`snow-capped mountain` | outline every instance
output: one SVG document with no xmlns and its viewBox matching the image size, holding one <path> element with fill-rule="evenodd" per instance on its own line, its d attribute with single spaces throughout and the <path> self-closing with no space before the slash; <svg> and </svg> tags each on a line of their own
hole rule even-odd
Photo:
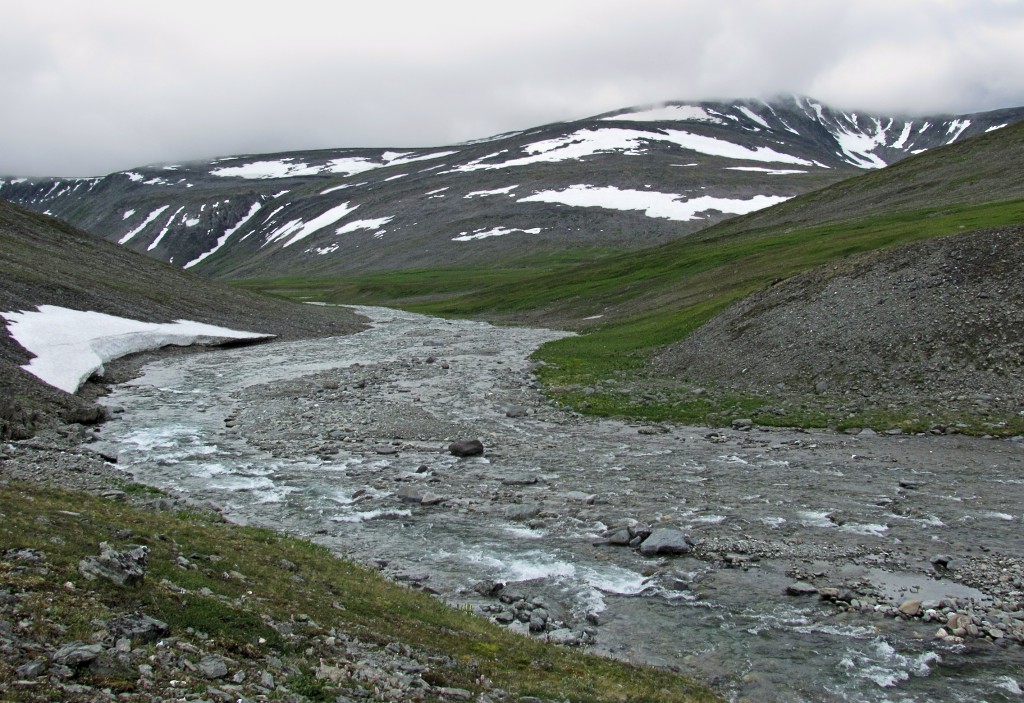
<svg viewBox="0 0 1024 703">
<path fill-rule="evenodd" d="M 860 172 L 1022 120 L 1024 107 L 960 116 L 906 117 L 840 112 L 808 98 L 794 96 L 770 101 L 677 103 L 623 110 L 573 122 L 563 122 L 447 147 L 426 149 L 345 149 L 227 157 L 209 161 L 145 167 L 89 179 L 0 179 L 0 197 L 62 219 L 133 249 L 208 275 L 237 277 L 494 263 L 574 247 L 637 248 L 684 236 L 722 218 L 763 208 Z"/>
</svg>

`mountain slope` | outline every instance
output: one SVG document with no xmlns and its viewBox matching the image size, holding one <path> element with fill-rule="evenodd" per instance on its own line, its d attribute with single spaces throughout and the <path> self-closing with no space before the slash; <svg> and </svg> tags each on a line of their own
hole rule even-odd
<svg viewBox="0 0 1024 703">
<path fill-rule="evenodd" d="M 753 211 L 916 153 L 1016 122 L 1024 116 L 1024 108 L 972 115 L 911 118 L 843 113 L 807 98 L 791 97 L 771 101 L 704 102 L 631 109 L 443 148 L 406 150 L 348 149 L 225 158 L 212 161 L 144 168 L 95 179 L 0 180 L 0 196 L 38 211 L 46 212 L 133 249 L 207 275 L 228 278 L 332 274 L 458 265 L 479 266 L 586 247 L 601 251 L 638 249 L 683 237 L 731 215 Z"/>
<path fill-rule="evenodd" d="M 860 327 L 877 324 L 881 336 L 920 344 L 921 374 L 935 367 L 945 391 L 968 398 L 998 389 L 998 374 L 1024 375 L 1024 360 L 1018 355 L 1005 358 L 1015 341 L 1012 321 L 1021 319 L 1024 298 L 1012 284 L 1013 266 L 1001 273 L 1004 260 L 1015 261 L 1024 217 L 1024 190 L 1018 165 L 1024 158 L 1024 123 L 918 155 L 892 167 L 837 184 L 760 212 L 735 218 L 670 244 L 478 289 L 467 295 L 409 305 L 422 311 L 566 326 L 584 334 L 546 345 L 537 356 L 549 363 L 540 373 L 561 399 L 589 412 L 695 422 L 719 422 L 769 406 L 765 387 L 784 382 L 790 400 L 800 394 L 801 402 L 758 418 L 765 422 L 799 424 L 887 423 L 927 419 L 913 400 L 938 393 L 936 385 L 913 388 L 918 376 L 877 374 L 880 380 L 853 385 L 839 371 L 863 368 L 908 370 L 914 366 L 891 346 L 871 351 L 877 358 L 852 357 Z M 875 287 L 836 306 L 812 295 L 809 281 L 830 280 L 830 270 L 851 254 L 880 250 L 920 241 L 923 248 L 866 260 L 896 273 L 874 277 Z M 753 292 L 777 289 L 762 306 L 799 321 L 802 304 L 823 306 L 834 324 L 851 326 L 847 336 L 828 333 L 806 348 L 798 331 L 783 336 L 772 314 L 735 312 L 688 338 L 694 330 Z M 1013 406 L 1023 402 L 1008 385 L 1009 399 L 975 413 L 954 402 L 939 408 L 953 424 L 965 422 L 976 431 L 1023 431 L 1024 422 Z M 974 267 L 973 279 L 937 302 L 921 287 L 945 280 L 942 265 L 956 271 L 946 252 L 993 265 Z M 978 376 L 940 373 L 961 351 L 938 348 L 947 342 L 952 346 L 965 342 L 972 362 L 990 357 L 1001 368 L 993 376 L 982 366 Z M 818 380 L 843 393 L 870 387 L 874 409 L 841 411 L 845 404 L 814 393 Z M 878 306 L 871 318 L 854 304 L 866 297 L 875 301 L 910 295 L 929 301 L 918 314 L 935 321 L 926 331 L 917 328 L 912 300 Z M 964 336 L 976 322 L 971 316 L 992 322 L 996 335 L 977 335 L 977 345 Z M 773 338 L 780 346 L 766 348 L 772 363 L 762 365 L 759 345 L 742 341 Z M 745 383 L 738 380 L 745 368 L 758 369 Z M 948 245 L 935 238 L 963 233 Z M 783 282 L 818 266 L 820 272 Z M 945 261 L 925 271 L 924 261 Z M 414 288 L 415 274 L 409 274 L 405 287 Z M 826 361 L 835 374 L 814 366 Z M 814 350 L 818 363 L 802 358 Z M 719 368 L 718 359 L 733 359 Z"/>
<path fill-rule="evenodd" d="M 298 305 L 253 294 L 208 281 L 87 234 L 57 220 L 0 201 L 0 312 L 33 309 L 40 305 L 53 305 L 80 310 L 89 310 L 153 322 L 170 322 L 181 319 L 290 337 L 348 333 L 361 328 L 360 320 L 346 310 Z M 63 413 L 65 420 L 89 416 L 88 402 L 51 388 L 19 368 L 29 360 L 29 354 L 11 338 L 6 325 L 0 325 L 0 416 L 0 425 L 7 420 L 24 427 L 34 413 L 47 417 Z M 15 403 L 21 408 L 19 418 L 13 418 Z"/>
</svg>

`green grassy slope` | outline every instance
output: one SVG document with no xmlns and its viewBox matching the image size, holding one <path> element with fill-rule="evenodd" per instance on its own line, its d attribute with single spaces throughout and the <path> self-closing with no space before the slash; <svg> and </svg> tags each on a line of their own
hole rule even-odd
<svg viewBox="0 0 1024 703">
<path fill-rule="evenodd" d="M 557 326 L 578 330 L 583 334 L 546 345 L 537 355 L 551 365 L 541 373 L 550 387 L 568 389 L 562 398 L 590 412 L 706 422 L 715 409 L 702 402 L 685 404 L 673 411 L 650 402 L 635 402 L 633 392 L 616 399 L 579 395 L 572 390 L 634 378 L 646 369 L 649 356 L 657 347 L 676 342 L 736 300 L 793 275 L 850 255 L 951 234 L 1024 222 L 1024 127 L 1023 123 L 919 155 L 882 170 L 859 176 L 766 210 L 733 219 L 667 245 L 572 266 L 508 269 L 488 272 L 430 271 L 401 273 L 385 277 L 320 282 L 319 295 L 342 303 L 357 289 L 362 300 L 400 305 L 423 312 Z M 664 387 L 671 379 L 645 379 L 640 386 Z"/>
<path fill-rule="evenodd" d="M 390 583 L 378 574 L 333 556 L 324 548 L 266 530 L 234 526 L 218 521 L 212 514 L 164 512 L 27 483 L 4 482 L 0 488 L 0 557 L 8 550 L 33 549 L 46 556 L 39 569 L 0 558 L 0 579 L 18 594 L 20 618 L 33 623 L 33 637 L 51 650 L 76 639 L 90 642 L 99 622 L 121 613 L 141 612 L 169 624 L 172 636 L 189 644 L 177 652 L 198 661 L 198 649 L 232 659 L 248 674 L 246 682 L 257 681 L 269 657 L 280 661 L 275 700 L 300 700 L 283 692 L 303 693 L 301 700 L 332 701 L 340 695 L 351 695 L 361 681 L 345 677 L 338 682 L 315 676 L 320 664 L 344 664 L 335 641 L 352 637 L 377 649 L 395 643 L 409 647 L 432 665 L 421 673 L 433 686 L 459 688 L 475 694 L 501 688 L 518 700 L 521 695 L 589 703 L 632 701 L 695 703 L 721 700 L 708 689 L 669 671 L 635 666 L 546 644 L 508 631 L 441 602 L 426 593 Z M 145 544 L 151 551 L 146 578 L 139 587 L 118 587 L 104 580 L 86 581 L 78 571 L 79 560 L 97 553 L 99 541 L 108 541 L 123 550 L 124 533 L 131 544 Z M 13 686 L 20 660 L 0 658 L 0 687 L 5 701 L 55 700 L 62 694 L 44 679 L 30 688 Z M 211 684 L 199 674 L 179 673 L 157 665 L 151 692 L 174 688 L 200 698 Z M 77 682 L 130 695 L 136 690 L 137 671 L 79 671 Z M 135 645 L 135 661 L 160 653 L 160 643 Z M 126 484 L 126 492 L 146 498 L 143 486 Z M 452 700 L 431 690 L 421 700 Z M 291 623 L 291 634 L 281 634 L 274 623 Z M 193 562 L 193 569 L 180 567 L 181 556 Z"/>
</svg>

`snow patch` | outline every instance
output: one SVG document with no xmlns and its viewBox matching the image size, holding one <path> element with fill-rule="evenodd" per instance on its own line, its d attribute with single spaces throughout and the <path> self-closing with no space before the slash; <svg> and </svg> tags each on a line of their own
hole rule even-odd
<svg viewBox="0 0 1024 703">
<path fill-rule="evenodd" d="M 884 146 L 886 135 L 884 131 L 879 129 L 872 135 L 862 132 L 853 132 L 840 128 L 833 133 L 849 163 L 865 169 L 883 168 L 888 164 L 872 152 L 879 146 Z"/>
<path fill-rule="evenodd" d="M 744 214 L 768 207 L 787 200 L 787 196 L 772 196 L 760 195 L 747 199 L 732 199 L 701 196 L 687 200 L 683 195 L 653 191 L 621 190 L 613 186 L 599 187 L 577 184 L 562 190 L 542 191 L 521 199 L 517 202 L 542 202 L 557 203 L 579 207 L 597 207 L 621 210 L 642 210 L 646 216 L 681 221 L 699 219 L 696 215 L 714 210 L 732 214 Z"/>
<path fill-rule="evenodd" d="M 492 190 L 473 191 L 463 196 L 466 199 L 471 199 L 477 197 L 484 197 L 505 194 L 511 194 L 511 191 L 518 187 L 518 184 L 509 186 Z"/>
<path fill-rule="evenodd" d="M 474 231 L 471 233 L 463 232 L 458 236 L 453 238 L 452 241 L 464 242 L 483 239 L 491 237 L 500 236 L 515 232 L 522 232 L 528 234 L 539 234 L 542 230 L 540 227 L 527 229 L 499 227 L 490 229 L 482 228 Z"/>
<path fill-rule="evenodd" d="M 661 121 L 690 121 L 705 122 L 717 124 L 726 124 L 720 119 L 712 115 L 703 107 L 686 105 L 668 105 L 661 107 L 648 109 L 600 118 L 604 121 L 633 121 L 638 122 Z"/>
<path fill-rule="evenodd" d="M 359 220 L 348 223 L 340 227 L 336 231 L 337 234 L 345 234 L 361 230 L 377 230 L 391 221 L 393 216 L 382 217 L 382 218 Z"/>
<path fill-rule="evenodd" d="M 129 209 L 123 214 L 122 219 L 125 220 L 129 219 L 131 216 L 135 214 L 136 210 L 134 209 Z"/>
<path fill-rule="evenodd" d="M 141 224 L 122 237 L 118 242 L 119 244 L 124 245 L 129 241 L 169 208 L 169 205 L 165 205 L 151 212 Z"/>
<path fill-rule="evenodd" d="M 765 173 L 771 175 L 805 174 L 808 171 L 800 169 L 774 169 L 762 167 L 744 166 L 739 166 L 735 167 L 726 167 L 726 170 L 732 170 Z"/>
<path fill-rule="evenodd" d="M 147 251 L 153 251 L 160 243 L 169 230 L 173 222 L 180 212 L 181 213 L 185 206 L 180 206 L 167 221 L 159 234 L 147 248 Z"/>
<path fill-rule="evenodd" d="M 767 129 L 771 129 L 769 124 L 765 120 L 748 108 L 744 106 L 738 106 L 737 109 L 745 115 L 749 119 Z"/>
<path fill-rule="evenodd" d="M 185 264 L 184 268 L 189 268 L 196 265 L 201 262 L 224 246 L 228 239 L 244 225 L 248 220 L 252 218 L 261 207 L 261 203 L 257 202 L 252 204 L 249 212 L 236 224 L 225 232 L 218 239 L 216 245 L 210 250 L 200 255 L 200 256 Z"/>
<path fill-rule="evenodd" d="M 105 362 L 133 353 L 170 345 L 217 344 L 243 339 L 267 339 L 275 335 L 239 331 L 181 319 L 173 323 L 151 323 L 94 312 L 81 311 L 44 304 L 35 311 L 14 311 L 0 314 L 6 320 L 11 337 L 36 357 L 22 367 L 45 383 L 73 394 L 84 381 L 97 371 L 101 373 Z"/>
<path fill-rule="evenodd" d="M 913 122 L 907 122 L 904 126 L 903 130 L 899 138 L 890 147 L 896 149 L 901 149 L 905 148 L 908 139 L 911 133 Z"/>
<path fill-rule="evenodd" d="M 951 144 L 955 142 L 971 124 L 970 119 L 957 119 L 952 121 L 947 130 L 947 134 L 952 134 L 952 136 L 946 144 Z"/>
<path fill-rule="evenodd" d="M 1003 123 L 1005 124 L 995 125 L 990 127 L 985 130 L 986 133 L 998 130 L 1003 128 L 1007 126 L 1009 124 L 1007 123 Z"/>
<path fill-rule="evenodd" d="M 305 238 L 319 230 L 336 222 L 356 209 L 358 205 L 352 206 L 347 202 L 326 211 L 307 223 L 300 219 L 293 220 L 284 225 L 267 237 L 265 244 L 284 238 L 289 237 L 282 247 L 285 248 Z"/>
</svg>

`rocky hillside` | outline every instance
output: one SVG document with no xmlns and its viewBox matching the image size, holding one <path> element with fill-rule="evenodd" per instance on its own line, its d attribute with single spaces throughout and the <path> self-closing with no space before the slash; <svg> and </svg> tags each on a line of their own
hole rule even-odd
<svg viewBox="0 0 1024 703">
<path fill-rule="evenodd" d="M 801 96 L 771 101 L 680 103 L 627 110 L 436 149 L 339 149 L 311 152 L 225 157 L 213 161 L 152 166 L 90 179 L 0 179 L 0 196 L 29 208 L 54 215 L 136 251 L 208 275 L 233 278 L 279 275 L 314 275 L 460 264 L 480 265 L 581 248 L 637 249 L 679 238 L 731 215 L 750 212 L 937 146 L 951 143 L 1021 120 L 1024 108 L 960 116 L 902 117 L 841 112 Z"/>
<path fill-rule="evenodd" d="M 342 309 L 295 305 L 216 284 L 95 237 L 49 217 L 33 213 L 0 201 L 0 312 L 33 309 L 41 304 L 101 312 L 151 322 L 170 322 L 181 319 L 290 337 L 348 333 L 362 328 L 357 317 Z M 69 421 L 98 419 L 87 401 L 47 386 L 20 368 L 31 357 L 10 337 L 7 327 L 0 324 L 0 435 L 29 433 L 33 427 L 57 416 Z"/>
<path fill-rule="evenodd" d="M 777 397 L 783 405 L 797 401 L 835 417 L 862 413 L 867 409 L 920 408 L 920 418 L 987 415 L 1006 417 L 1024 414 L 1024 284 L 1019 273 L 1024 264 L 1024 225 L 967 233 L 860 256 L 801 274 L 742 300 L 654 360 L 661 372 L 692 382 L 744 393 Z"/>
</svg>

